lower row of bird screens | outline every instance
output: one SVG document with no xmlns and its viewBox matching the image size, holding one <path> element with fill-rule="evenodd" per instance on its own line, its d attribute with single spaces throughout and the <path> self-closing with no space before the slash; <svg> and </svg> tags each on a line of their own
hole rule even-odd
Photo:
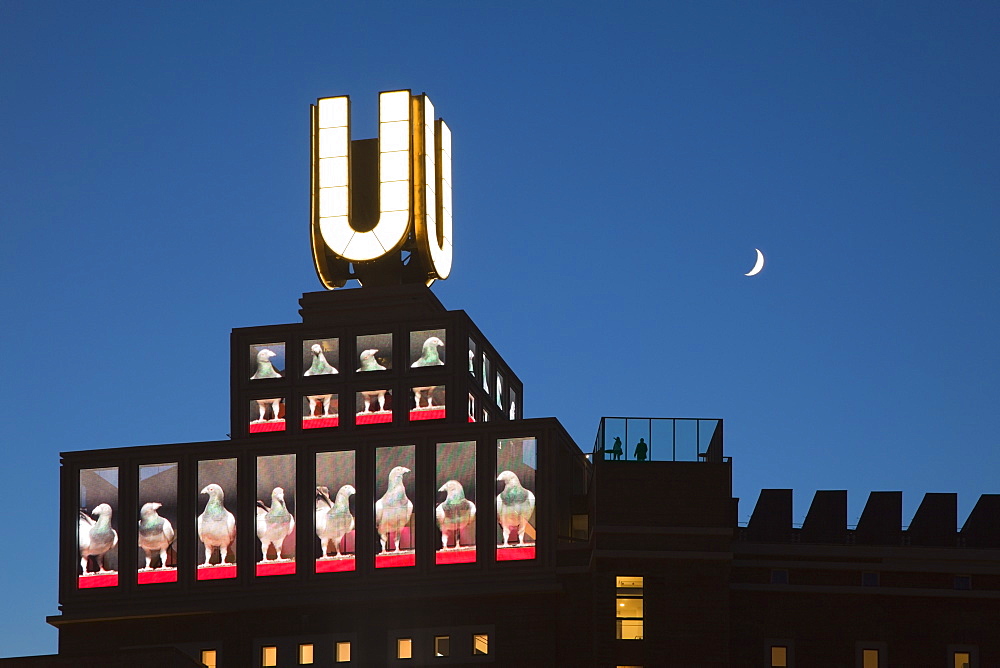
<svg viewBox="0 0 1000 668">
<path fill-rule="evenodd" d="M 477 443 L 472 441 L 436 443 L 435 486 L 437 493 L 432 516 L 423 517 L 414 512 L 412 499 L 417 478 L 428 474 L 417 470 L 414 445 L 375 447 L 375 478 L 366 485 L 357 481 L 355 451 L 324 452 L 316 455 L 316 485 L 303 497 L 296 488 L 296 454 L 256 457 L 255 516 L 238 518 L 237 459 L 217 459 L 197 462 L 198 516 L 186 519 L 178 516 L 178 466 L 175 462 L 139 466 L 137 531 L 134 535 L 138 584 L 177 582 L 177 564 L 189 551 L 179 552 L 177 546 L 196 539 L 196 576 L 198 580 L 236 578 L 236 536 L 249 536 L 255 546 L 254 573 L 261 577 L 296 573 L 296 531 L 314 532 L 312 561 L 316 573 L 351 571 L 356 569 L 356 503 L 373 503 L 375 538 L 370 550 L 359 550 L 363 554 L 374 554 L 375 568 L 414 567 L 417 559 L 417 532 L 433 532 L 435 565 L 477 562 L 476 523 L 484 520 L 495 524 L 497 561 L 534 559 L 536 538 L 535 495 L 538 444 L 534 437 L 497 440 L 496 489 L 481 493 L 477 485 Z M 120 546 L 118 467 L 80 470 L 78 587 L 83 588 L 117 586 Z"/>
<path fill-rule="evenodd" d="M 389 333 L 362 335 L 355 337 L 355 351 L 351 360 L 341 360 L 342 346 L 339 338 L 324 338 L 303 340 L 301 348 L 301 359 L 295 362 L 294 369 L 290 368 L 286 354 L 286 341 L 277 341 L 254 343 L 249 346 L 249 380 L 265 380 L 285 377 L 291 373 L 306 377 L 334 375 L 342 373 L 345 367 L 355 372 L 387 371 L 393 369 L 393 335 Z M 441 329 L 410 331 L 407 362 L 410 368 L 445 366 L 446 331 Z"/>
</svg>

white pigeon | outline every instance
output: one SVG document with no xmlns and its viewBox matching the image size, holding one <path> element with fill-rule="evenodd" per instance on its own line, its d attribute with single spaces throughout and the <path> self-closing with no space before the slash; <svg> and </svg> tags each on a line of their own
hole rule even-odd
<svg viewBox="0 0 1000 668">
<path fill-rule="evenodd" d="M 270 360 L 278 355 L 271 350 L 265 348 L 258 353 L 256 358 L 257 368 L 251 379 L 280 378 L 281 374 L 276 370 Z"/>
<path fill-rule="evenodd" d="M 465 497 L 464 489 L 460 482 L 454 480 L 450 480 L 440 487 L 438 491 L 447 493 L 446 499 L 436 507 L 436 520 L 442 535 L 442 545 L 444 549 L 448 549 L 448 531 L 454 532 L 456 549 L 460 547 L 461 533 L 474 519 L 476 514 L 476 505 Z"/>
<path fill-rule="evenodd" d="M 338 374 L 338 370 L 330 364 L 323 353 L 322 348 L 319 344 L 313 344 L 310 349 L 313 356 L 312 366 L 304 372 L 304 376 L 323 375 Z"/>
<path fill-rule="evenodd" d="M 496 478 L 506 484 L 503 490 L 496 498 L 497 518 L 504 540 L 503 547 L 509 547 L 509 535 L 511 531 L 517 531 L 520 545 L 524 545 L 526 528 L 534 510 L 535 502 L 534 494 L 522 486 L 517 476 L 509 470 L 505 470 Z"/>
<path fill-rule="evenodd" d="M 413 503 L 408 499 L 402 479 L 403 475 L 410 472 L 410 469 L 403 466 L 396 466 L 389 473 L 387 490 L 375 504 L 375 522 L 383 553 L 387 551 L 389 533 L 394 535 L 395 543 L 395 551 L 399 550 L 402 529 L 408 524 L 412 515 Z"/>
<path fill-rule="evenodd" d="M 109 504 L 103 503 L 93 509 L 93 514 L 99 519 L 95 520 L 83 510 L 80 511 L 79 526 L 79 545 L 82 571 L 84 575 L 88 574 L 88 558 L 93 556 L 97 562 L 100 574 L 113 573 L 106 568 L 106 554 L 118 544 L 118 533 L 111 527 L 112 509 Z"/>
<path fill-rule="evenodd" d="M 371 371 L 386 370 L 385 366 L 381 365 L 375 357 L 375 353 L 379 352 L 378 349 L 367 349 L 360 354 L 360 361 L 361 365 L 357 370 L 358 372 Z"/>
<path fill-rule="evenodd" d="M 224 491 L 218 484 L 212 483 L 203 488 L 200 493 L 210 495 L 204 511 L 197 519 L 198 535 L 205 547 L 205 566 L 209 565 L 215 548 L 220 549 L 220 560 L 219 565 L 224 565 L 227 559 L 228 551 L 235 541 L 236 535 L 236 521 L 234 515 L 224 507 Z"/>
<path fill-rule="evenodd" d="M 159 516 L 157 510 L 163 506 L 158 502 L 151 502 L 143 505 L 140 514 L 140 519 L 138 525 L 138 544 L 145 554 L 145 567 L 139 571 L 147 571 L 152 570 L 151 565 L 154 553 L 159 555 L 160 568 L 167 567 L 167 551 L 175 537 L 175 531 L 168 519 Z"/>
<path fill-rule="evenodd" d="M 349 509 L 349 497 L 357 492 L 352 485 L 348 484 L 342 486 L 333 501 L 329 495 L 329 489 L 325 486 L 317 486 L 316 509 L 316 529 L 317 535 L 320 540 L 324 559 L 328 556 L 332 545 L 335 550 L 337 558 L 342 557 L 340 546 L 343 539 L 355 526 L 355 520 Z"/>
<path fill-rule="evenodd" d="M 443 341 L 438 337 L 432 336 L 425 340 L 422 346 L 422 352 L 421 357 L 411 364 L 411 368 L 416 368 L 430 366 L 439 366 L 444 364 L 439 355 L 439 348 L 445 345 Z"/>
<path fill-rule="evenodd" d="M 262 556 L 262 562 L 272 561 L 267 558 L 268 548 L 273 544 L 276 554 L 276 561 L 283 561 L 282 552 L 284 540 L 293 531 L 295 524 L 294 519 L 285 504 L 284 493 L 282 487 L 275 487 L 272 492 L 270 508 L 258 499 L 257 518 L 257 535 L 261 542 Z"/>
</svg>

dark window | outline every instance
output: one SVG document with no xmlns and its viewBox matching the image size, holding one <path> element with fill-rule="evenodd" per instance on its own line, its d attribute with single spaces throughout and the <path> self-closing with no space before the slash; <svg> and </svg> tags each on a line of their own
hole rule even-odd
<svg viewBox="0 0 1000 668">
<path fill-rule="evenodd" d="M 957 590 L 971 590 L 971 576 L 965 575 L 958 575 L 954 577 L 953 588 Z"/>
<path fill-rule="evenodd" d="M 880 574 L 877 572 L 862 572 L 862 586 L 869 587 L 876 587 L 880 585 Z"/>
<path fill-rule="evenodd" d="M 772 569 L 771 572 L 771 584 L 788 584 L 789 580 L 788 575 L 788 571 L 784 569 Z"/>
</svg>

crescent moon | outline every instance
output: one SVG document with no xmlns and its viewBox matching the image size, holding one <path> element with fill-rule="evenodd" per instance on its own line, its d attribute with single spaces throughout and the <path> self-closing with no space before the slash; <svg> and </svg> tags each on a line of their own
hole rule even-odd
<svg viewBox="0 0 1000 668">
<path fill-rule="evenodd" d="M 754 276 L 758 274 L 763 269 L 765 261 L 763 253 L 759 249 L 755 249 L 757 254 L 756 262 L 754 266 L 751 271 L 745 274 L 745 276 Z"/>
</svg>

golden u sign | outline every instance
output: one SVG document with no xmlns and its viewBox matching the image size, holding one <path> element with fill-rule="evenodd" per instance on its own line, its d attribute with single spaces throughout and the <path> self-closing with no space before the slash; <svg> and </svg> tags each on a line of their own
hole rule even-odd
<svg viewBox="0 0 1000 668">
<path fill-rule="evenodd" d="M 379 138 L 351 141 L 349 96 L 322 98 L 312 108 L 312 250 L 318 276 L 326 289 L 341 287 L 352 277 L 365 285 L 422 282 L 429 286 L 434 280 L 448 278 L 452 263 L 451 132 L 443 120 L 434 121 L 434 107 L 426 95 L 414 95 L 408 90 L 379 93 Z"/>
</svg>

